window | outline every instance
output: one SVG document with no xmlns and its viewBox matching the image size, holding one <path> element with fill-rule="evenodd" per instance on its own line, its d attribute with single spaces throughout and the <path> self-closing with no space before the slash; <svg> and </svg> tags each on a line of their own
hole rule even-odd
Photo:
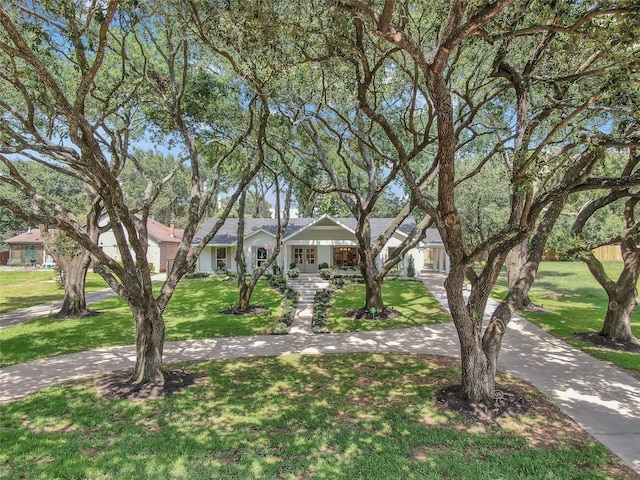
<svg viewBox="0 0 640 480">
<path fill-rule="evenodd" d="M 333 265 L 340 267 L 352 267 L 357 265 L 357 251 L 355 247 L 333 247 Z"/>
<path fill-rule="evenodd" d="M 303 264 L 304 258 L 304 249 L 302 248 L 294 248 L 294 262 L 299 265 Z"/>
<path fill-rule="evenodd" d="M 306 264 L 309 265 L 314 265 L 315 263 L 315 248 L 307 248 L 306 251 Z"/>
<path fill-rule="evenodd" d="M 226 248 L 224 247 L 218 247 L 216 253 L 216 268 L 221 269 L 226 269 L 227 267 L 226 254 Z"/>
<path fill-rule="evenodd" d="M 256 251 L 256 260 L 257 258 L 256 264 L 259 269 L 266 261 L 268 256 L 267 251 L 266 249 L 262 247 L 258 247 Z"/>
</svg>

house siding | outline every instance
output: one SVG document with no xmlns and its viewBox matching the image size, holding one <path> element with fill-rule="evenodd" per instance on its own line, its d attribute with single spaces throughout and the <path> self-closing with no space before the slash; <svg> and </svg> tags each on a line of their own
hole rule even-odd
<svg viewBox="0 0 640 480">
<path fill-rule="evenodd" d="M 160 246 L 160 263 L 155 268 L 161 272 L 166 272 L 167 270 L 168 261 L 175 259 L 179 246 L 179 244 L 175 243 L 169 243 L 163 242 Z"/>
<path fill-rule="evenodd" d="M 148 240 L 147 257 L 147 261 L 153 265 L 154 271 L 166 272 L 167 260 L 174 259 L 179 245 L 177 238 L 176 243 L 168 242 L 158 242 L 149 236 Z M 118 261 L 122 260 L 122 256 L 118 248 L 115 236 L 110 230 L 101 234 L 99 238 L 98 245 L 102 248 L 103 252 L 115 260 Z M 133 256 L 133 250 L 129 247 L 130 252 Z"/>
<path fill-rule="evenodd" d="M 47 257 L 43 244 L 19 244 L 17 245 L 10 245 L 9 259 L 8 262 L 13 265 L 30 265 L 32 259 L 35 260 L 37 265 L 41 265 L 47 262 Z"/>
<path fill-rule="evenodd" d="M 237 271 L 237 265 L 235 259 L 236 246 L 207 246 L 202 250 L 197 263 L 198 272 L 211 273 L 216 270 L 216 252 L 217 248 L 227 248 L 226 260 L 228 265 L 227 269 L 231 271 Z M 254 261 L 253 257 L 254 249 L 259 247 L 264 248 L 269 245 L 273 245 L 275 241 L 274 237 L 263 232 L 259 232 L 244 240 L 244 250 L 247 268 L 250 273 L 254 268 Z"/>
</svg>

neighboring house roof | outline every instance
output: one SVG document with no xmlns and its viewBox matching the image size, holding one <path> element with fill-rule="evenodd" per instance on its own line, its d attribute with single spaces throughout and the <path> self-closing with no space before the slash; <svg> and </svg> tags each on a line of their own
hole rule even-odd
<svg viewBox="0 0 640 480">
<path fill-rule="evenodd" d="M 356 227 L 356 218 L 337 218 L 325 216 L 317 218 L 291 218 L 284 236 L 285 240 L 306 229 L 312 227 L 324 219 L 328 219 L 353 233 Z M 238 218 L 228 218 L 216 234 L 208 244 L 212 246 L 232 246 L 237 244 L 237 236 Z M 277 231 L 277 219 L 271 218 L 246 218 L 245 223 L 245 239 L 261 231 L 270 234 L 275 238 Z M 372 235 L 374 239 L 380 236 L 394 219 L 388 218 L 370 218 Z M 212 217 L 196 232 L 192 243 L 197 244 L 213 229 L 218 219 Z M 428 229 L 425 244 L 442 244 L 438 231 L 434 229 Z M 416 224 L 413 218 L 408 218 L 397 230 L 406 236 L 412 231 Z"/>
<path fill-rule="evenodd" d="M 171 228 L 152 219 L 148 219 L 147 225 L 149 238 L 150 237 L 158 243 L 179 243 L 183 236 L 184 232 L 183 230 L 174 228 L 172 236 Z M 13 244 L 43 244 L 40 228 L 32 228 L 25 232 L 17 235 L 11 238 L 6 240 L 6 243 Z"/>
<path fill-rule="evenodd" d="M 13 244 L 36 244 L 43 245 L 43 243 L 40 229 L 34 228 L 30 228 L 27 232 L 21 233 L 17 235 L 6 240 L 6 243 Z"/>
<path fill-rule="evenodd" d="M 149 218 L 147 221 L 147 225 L 148 235 L 159 243 L 179 243 L 183 237 L 184 231 L 181 229 L 173 228 L 173 234 L 170 226 L 167 226 Z"/>
</svg>

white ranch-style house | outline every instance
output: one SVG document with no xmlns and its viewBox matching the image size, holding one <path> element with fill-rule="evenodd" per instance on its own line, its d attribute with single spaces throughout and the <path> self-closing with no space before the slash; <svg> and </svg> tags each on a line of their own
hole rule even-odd
<svg viewBox="0 0 640 480">
<path fill-rule="evenodd" d="M 282 241 L 281 250 L 277 263 L 282 270 L 287 271 L 291 263 L 295 263 L 301 273 L 316 273 L 324 262 L 331 268 L 343 269 L 357 266 L 357 242 L 355 232 L 356 221 L 352 218 L 337 218 L 324 216 L 317 218 L 291 218 Z M 218 232 L 202 251 L 197 263 L 197 271 L 211 273 L 219 269 L 236 270 L 235 254 L 237 247 L 237 236 L 238 218 L 228 218 Z M 277 220 L 273 218 L 246 218 L 245 222 L 244 247 L 249 271 L 258 268 L 276 246 Z M 449 270 L 449 261 L 437 229 L 428 229 L 426 238 L 417 246 L 408 252 L 398 266 L 402 274 L 406 274 L 409 256 L 412 254 L 416 270 L 423 268 L 444 272 Z M 407 219 L 390 239 L 380 254 L 382 261 L 403 241 L 416 225 L 414 219 Z M 372 239 L 378 238 L 393 220 L 388 218 L 371 218 Z M 197 244 L 211 230 L 218 219 L 211 219 L 194 235 L 193 244 Z"/>
</svg>

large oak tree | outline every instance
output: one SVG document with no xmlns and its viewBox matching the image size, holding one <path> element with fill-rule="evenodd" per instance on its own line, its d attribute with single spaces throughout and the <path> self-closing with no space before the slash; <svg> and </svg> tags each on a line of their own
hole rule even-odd
<svg viewBox="0 0 640 480">
<path fill-rule="evenodd" d="M 160 380 L 165 330 L 163 313 L 180 279 L 195 262 L 199 253 L 221 225 L 223 220 L 197 246 L 191 247 L 193 236 L 211 201 L 219 191 L 221 176 L 233 150 L 242 142 L 247 140 L 267 118 L 255 108 L 237 108 L 243 113 L 236 123 L 241 128 L 219 131 L 220 118 L 195 119 L 185 107 L 185 92 L 196 73 L 195 46 L 179 22 L 180 14 L 164 1 L 153 5 L 123 4 L 117 1 L 84 3 L 60 0 L 49 2 L 8 2 L 0 11 L 1 89 L 16 102 L 3 105 L 2 123 L 4 132 L 12 133 L 3 137 L 3 161 L 11 173 L 0 178 L 29 196 L 31 204 L 28 210 L 3 197 L 0 204 L 20 216 L 58 229 L 91 253 L 101 266 L 99 270 L 108 283 L 130 306 L 136 325 L 136 363 L 132 380 L 139 382 Z M 156 125 L 154 141 L 181 146 L 184 155 L 178 160 L 189 168 L 190 191 L 184 235 L 171 270 L 159 293 L 154 292 L 146 256 L 148 243 L 147 222 L 151 206 L 161 190 L 172 179 L 172 173 L 157 182 L 135 155 L 134 140 L 143 138 Z M 34 189 L 30 180 L 11 168 L 15 157 L 35 158 L 52 168 L 84 181 L 100 200 L 118 245 L 120 261 L 110 258 L 83 229 L 83 222 L 75 214 Z M 139 174 L 138 181 L 145 183 L 144 196 L 133 204 L 127 203 L 119 176 L 127 162 L 132 162 Z M 243 172 L 234 183 L 225 187 L 235 199 L 260 167 L 256 163 L 233 167 Z M 210 168 L 216 173 L 206 186 L 201 169 Z M 236 97 L 235 105 L 243 106 L 240 97 Z M 200 136 L 201 131 L 220 135 Z M 221 59 L 219 72 L 226 67 Z M 231 202 L 222 217 L 231 209 Z"/>
<path fill-rule="evenodd" d="M 387 0 L 375 4 L 346 0 L 334 6 L 352 21 L 351 38 L 360 55 L 363 80 L 357 89 L 361 108 L 382 130 L 395 149 L 395 158 L 415 199 L 437 225 L 452 263 L 445 284 L 449 305 L 461 344 L 463 393 L 471 400 L 493 397 L 496 363 L 506 326 L 523 290 L 503 303 L 483 332 L 483 317 L 489 294 L 510 250 L 532 235 L 543 213 L 548 217 L 548 226 L 570 192 L 588 188 L 621 188 L 638 180 L 637 175 L 627 178 L 594 179 L 592 173 L 603 157 L 602 145 L 594 144 L 584 132 L 605 128 L 609 120 L 604 113 L 609 105 L 601 103 L 609 87 L 610 75 L 627 70 L 630 39 L 609 34 L 600 26 L 624 22 L 635 10 L 616 4 L 547 5 L 505 0 L 479 4 L 462 1 L 441 2 L 427 7 L 417 2 Z M 456 187 L 476 172 L 480 172 L 495 155 L 503 155 L 510 171 L 509 217 L 503 228 L 479 244 L 466 244 L 457 204 Z M 404 74 L 413 94 L 406 104 L 405 122 L 399 123 L 382 109 L 373 85 L 391 74 Z M 479 147 L 479 138 L 488 138 L 476 168 L 464 177 L 457 174 L 457 159 Z M 466 279 L 472 284 L 468 300 L 463 293 Z M 535 277 L 535 258 L 525 284 Z"/>
</svg>

